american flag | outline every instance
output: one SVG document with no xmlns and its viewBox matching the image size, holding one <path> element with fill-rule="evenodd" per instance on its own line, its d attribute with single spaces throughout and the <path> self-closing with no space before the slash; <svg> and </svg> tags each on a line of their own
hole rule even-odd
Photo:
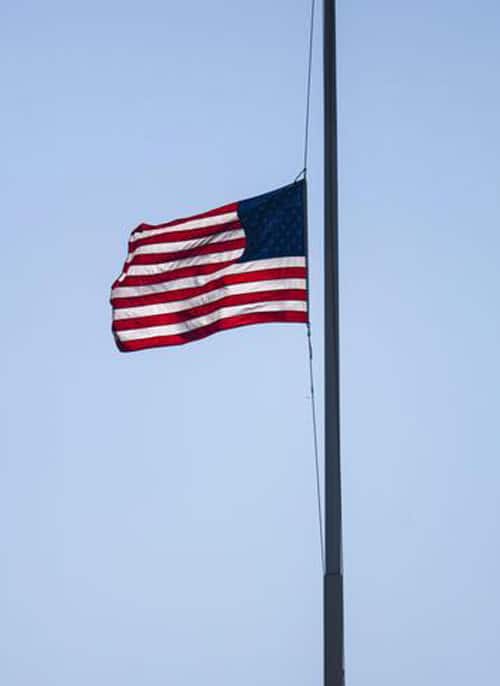
<svg viewBox="0 0 500 686">
<path fill-rule="evenodd" d="M 112 285 L 113 332 L 120 351 L 132 351 L 161 346 L 178 345 L 205 337 L 219 331 L 250 324 L 270 322 L 307 322 L 307 281 L 305 219 L 305 181 L 299 181 L 269 193 L 218 208 L 204 213 L 158 225 L 140 224 L 130 235 L 127 258 L 121 274 Z"/>
</svg>

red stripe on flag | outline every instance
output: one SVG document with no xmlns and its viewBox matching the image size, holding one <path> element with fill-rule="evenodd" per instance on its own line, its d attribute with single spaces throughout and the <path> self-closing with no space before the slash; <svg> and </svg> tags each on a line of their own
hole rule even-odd
<svg viewBox="0 0 500 686">
<path fill-rule="evenodd" d="M 279 312 L 259 313 L 254 313 L 232 317 L 215 322 L 210 325 L 179 334 L 122 342 L 115 336 L 118 348 L 123 352 L 128 352 L 157 347 L 181 345 L 192 341 L 201 339 L 217 332 L 243 326 L 261 323 L 284 323 L 288 322 L 299 323 L 307 323 L 308 319 L 306 312 L 286 311 Z"/>
<path fill-rule="evenodd" d="M 142 223 L 133 230 L 132 234 L 142 231 L 169 227 L 186 222 L 215 216 L 221 214 L 225 214 L 238 211 L 238 203 L 231 203 L 215 209 L 199 214 L 188 217 L 176 219 L 168 222 L 155 225 L 152 224 Z"/>
<path fill-rule="evenodd" d="M 143 305 L 159 304 L 187 299 L 219 289 L 227 285 L 273 280 L 292 279 L 306 279 L 306 269 L 302 267 L 286 267 L 239 273 L 235 274 L 226 274 L 201 286 L 174 290 L 146 295 L 125 297 L 111 298 L 111 304 L 116 308 L 125 308 Z M 116 286 L 130 285 L 124 282 Z"/>
<path fill-rule="evenodd" d="M 210 314 L 225 307 L 249 304 L 260 302 L 281 301 L 306 301 L 306 290 L 289 289 L 275 291 L 265 291 L 231 295 L 212 302 L 176 312 L 132 318 L 120 319 L 113 322 L 113 331 L 120 331 L 137 329 L 181 323 Z"/>
<path fill-rule="evenodd" d="M 152 275 L 141 275 L 139 276 L 127 275 L 123 281 L 115 281 L 112 287 L 137 286 L 147 286 L 153 284 L 166 283 L 173 280 L 188 277 L 200 275 L 209 275 L 231 265 L 234 261 L 226 261 L 228 262 L 215 263 L 204 265 L 198 265 L 191 267 L 185 267 L 174 269 L 164 273 Z"/>
<path fill-rule="evenodd" d="M 130 240 L 130 250 L 134 250 L 145 245 L 161 243 L 176 242 L 201 238 L 228 231 L 241 229 L 242 227 L 239 221 L 232 222 L 196 229 L 173 231 L 166 233 L 157 234 L 145 238 L 141 238 L 134 241 Z"/>
<path fill-rule="evenodd" d="M 147 265 L 161 264 L 183 259 L 205 255 L 221 253 L 236 250 L 244 250 L 246 245 L 245 237 L 237 239 L 229 240 L 218 242 L 210 243 L 193 248 L 174 252 L 162 253 L 143 254 L 135 255 L 128 266 Z"/>
</svg>

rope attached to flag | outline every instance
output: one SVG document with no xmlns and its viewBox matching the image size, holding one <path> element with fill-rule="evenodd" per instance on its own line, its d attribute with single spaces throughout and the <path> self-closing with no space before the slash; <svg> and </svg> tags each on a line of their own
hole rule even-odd
<svg viewBox="0 0 500 686">
<path fill-rule="evenodd" d="M 316 402 L 314 378 L 312 333 L 310 315 L 309 260 L 308 261 L 308 286 L 307 290 L 308 298 L 307 344 L 308 348 L 311 412 L 313 436 L 315 479 L 321 560 L 323 573 L 325 573 L 326 565 L 324 533 L 322 496 L 319 457 L 318 432 Z M 311 105 L 312 73 L 314 38 L 316 7 L 316 0 L 311 0 L 307 77 L 305 119 L 303 168 L 296 177 L 295 182 L 303 175 L 305 184 L 307 188 L 307 176 L 309 149 L 309 140 Z M 305 203 L 305 223 L 307 252 L 309 253 L 308 229 L 307 203 Z"/>
<path fill-rule="evenodd" d="M 321 559 L 323 574 L 326 570 L 326 565 L 324 539 L 323 526 L 323 514 L 319 459 L 318 437 L 316 404 L 313 366 L 313 350 L 311 334 L 311 327 L 309 322 L 307 325 L 307 332 L 309 359 L 309 370 L 311 402 L 313 434 L 314 452 L 316 487 L 320 544 Z"/>
<path fill-rule="evenodd" d="M 307 81 L 306 109 L 305 122 L 304 148 L 303 169 L 305 175 L 307 172 L 308 161 L 309 141 L 310 118 L 311 102 L 312 70 L 314 37 L 315 20 L 316 0 L 312 0 L 311 5 L 309 40 L 308 62 Z"/>
</svg>

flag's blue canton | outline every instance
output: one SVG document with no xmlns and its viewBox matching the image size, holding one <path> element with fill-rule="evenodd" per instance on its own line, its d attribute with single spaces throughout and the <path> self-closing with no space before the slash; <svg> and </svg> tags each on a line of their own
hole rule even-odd
<svg viewBox="0 0 500 686">
<path fill-rule="evenodd" d="M 275 191 L 240 202 L 238 208 L 238 214 L 246 235 L 246 248 L 244 253 L 238 261 L 243 262 L 272 258 L 300 256 L 305 256 L 305 240 L 304 223 L 305 219 L 304 196 L 304 182 L 300 181 Z"/>
</svg>

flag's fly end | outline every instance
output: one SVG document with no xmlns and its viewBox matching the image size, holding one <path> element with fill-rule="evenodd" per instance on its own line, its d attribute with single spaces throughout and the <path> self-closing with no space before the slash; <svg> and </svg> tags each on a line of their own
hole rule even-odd
<svg viewBox="0 0 500 686">
<path fill-rule="evenodd" d="M 113 332 L 118 348 L 125 352 L 155 347 L 177 345 L 200 339 L 220 331 L 251 324 L 273 322 L 308 323 L 307 292 L 305 182 L 301 180 L 272 192 L 218 208 L 202 214 L 157 225 L 142 224 L 133 231 L 129 240 L 128 255 L 121 274 L 112 286 Z"/>
</svg>

